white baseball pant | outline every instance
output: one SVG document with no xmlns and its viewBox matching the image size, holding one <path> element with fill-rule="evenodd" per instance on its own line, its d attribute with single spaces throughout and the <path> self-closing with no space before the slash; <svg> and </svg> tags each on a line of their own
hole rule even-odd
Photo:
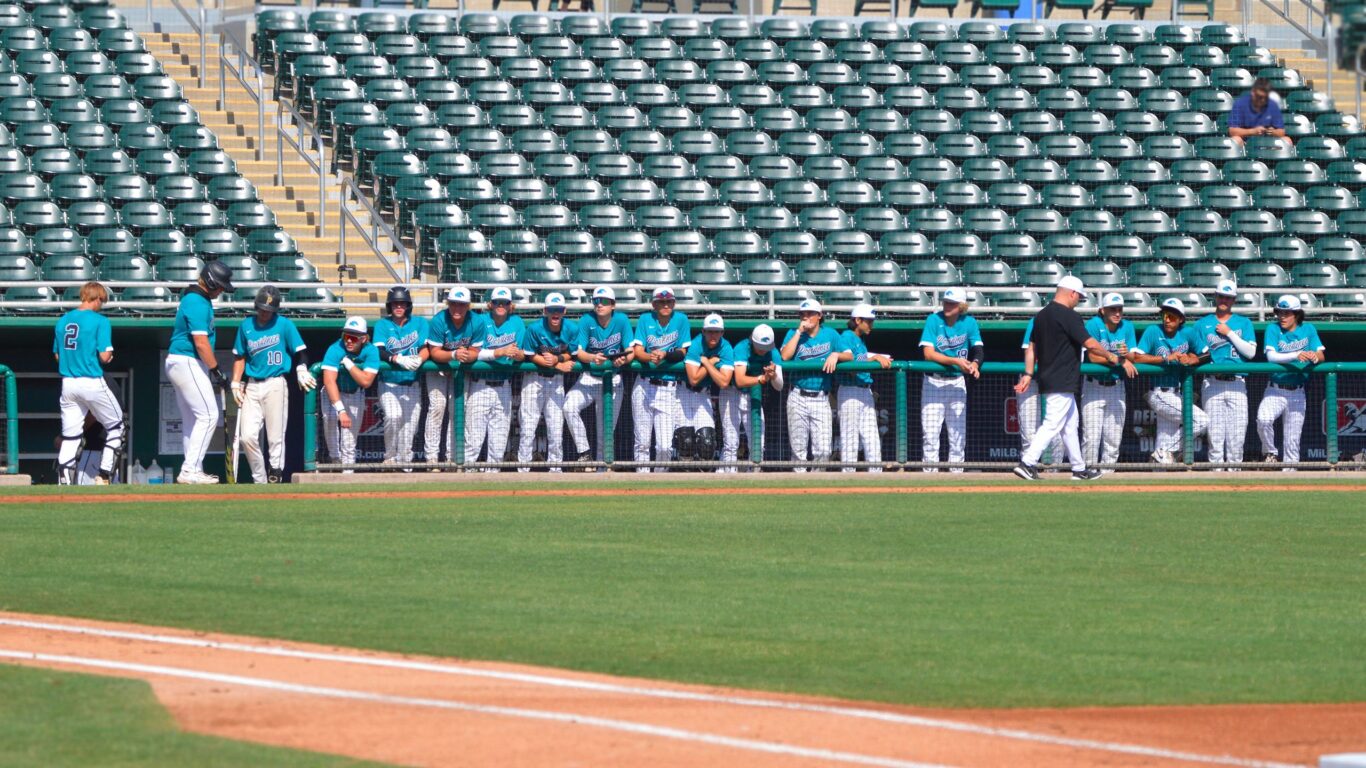
<svg viewBox="0 0 1366 768">
<path fill-rule="evenodd" d="M 413 444 L 420 415 L 420 384 L 415 380 L 408 384 L 385 381 L 380 382 L 379 399 L 384 421 L 384 463 L 411 463 L 413 459 Z"/>
<path fill-rule="evenodd" d="M 634 461 L 639 462 L 649 462 L 651 455 L 651 437 L 652 433 L 656 460 L 664 463 L 672 460 L 672 447 L 674 432 L 681 424 L 682 414 L 678 390 L 681 385 L 677 382 L 657 384 L 642 376 L 638 378 L 632 394 L 632 411 L 634 431 Z M 667 472 L 667 467 L 655 467 L 654 472 Z"/>
<path fill-rule="evenodd" d="M 710 389 L 695 390 L 680 382 L 678 396 L 680 411 L 679 427 L 690 427 L 695 429 L 708 428 L 716 429 L 715 409 L 712 402 Z"/>
<path fill-rule="evenodd" d="M 1202 406 L 1209 419 L 1208 434 L 1208 460 L 1213 463 L 1229 462 L 1234 463 L 1243 461 L 1248 418 L 1248 402 L 1245 381 L 1240 378 L 1230 381 L 1220 380 L 1207 375 L 1202 381 Z"/>
<path fill-rule="evenodd" d="M 1042 401 L 1036 381 L 1032 378 L 1024 393 L 1016 394 L 1018 427 L 1021 440 L 1021 455 L 1027 449 L 1043 418 L 1041 405 Z M 1050 461 L 1059 463 L 1063 460 L 1064 448 L 1060 437 L 1050 445 L 1048 451 Z"/>
<path fill-rule="evenodd" d="M 563 462 L 563 444 L 564 410 L 566 397 L 563 373 L 548 377 L 533 373 L 524 374 L 520 397 L 518 462 L 523 463 L 532 462 L 537 428 L 543 414 L 545 419 L 547 443 L 547 461 L 552 463 Z M 559 471 L 559 468 L 552 467 L 551 471 Z"/>
<path fill-rule="evenodd" d="M 184 459 L 180 472 L 202 473 L 204 458 L 219 420 L 219 403 L 209 378 L 207 366 L 197 358 L 180 355 L 167 355 L 165 363 L 165 372 L 175 391 L 182 422 L 182 440 Z"/>
<path fill-rule="evenodd" d="M 452 392 L 453 382 L 451 376 L 441 372 L 426 372 L 425 376 L 427 415 L 424 430 L 424 454 L 426 463 L 437 463 L 440 458 L 440 448 L 443 438 L 451 434 L 447 408 Z M 448 458 L 454 456 L 454 451 L 447 450 Z"/>
<path fill-rule="evenodd" d="M 921 418 L 923 433 L 923 450 L 922 461 L 928 464 L 940 464 L 940 435 L 942 429 L 947 428 L 948 436 L 948 462 L 961 464 L 965 459 L 966 411 L 966 383 L 962 376 L 938 377 L 926 375 L 923 380 L 922 391 Z M 926 466 L 923 471 L 932 472 L 938 471 L 935 467 Z M 963 472 L 962 467 L 956 467 L 951 472 Z"/>
<path fill-rule="evenodd" d="M 882 447 L 873 395 L 870 387 L 841 385 L 837 394 L 842 462 L 857 462 L 859 455 L 859 449 L 861 444 L 865 461 L 876 464 L 882 461 L 881 451 Z M 882 466 L 870 467 L 869 472 L 882 472 Z M 842 471 L 854 473 L 855 467 L 845 466 Z"/>
<path fill-rule="evenodd" d="M 1060 436 L 1073 472 L 1082 472 L 1086 467 L 1079 442 L 1078 430 L 1080 420 L 1075 396 L 1070 394 L 1056 393 L 1044 394 L 1045 417 L 1021 459 L 1024 464 L 1034 466 L 1038 464 L 1046 447 Z"/>
<path fill-rule="evenodd" d="M 721 414 L 722 445 L 721 458 L 722 462 L 736 462 L 738 458 L 738 448 L 742 436 L 752 444 L 750 416 L 751 410 L 751 391 L 729 387 L 722 390 L 719 399 Z M 759 445 L 750 445 L 751 457 L 762 457 L 762 438 Z M 736 473 L 737 467 L 721 467 L 717 472 Z M 761 409 L 759 413 L 762 435 L 762 426 L 763 414 Z"/>
<path fill-rule="evenodd" d="M 1102 385 L 1089 376 L 1083 381 L 1081 415 L 1084 432 L 1082 440 L 1082 451 L 1086 465 L 1111 464 L 1118 462 L 1127 411 L 1126 386 L 1122 380 L 1115 380 L 1111 386 Z M 1053 453 L 1055 461 L 1062 459 L 1062 450 L 1055 448 Z"/>
<path fill-rule="evenodd" d="M 1275 443 L 1275 420 L 1283 418 L 1282 429 L 1283 451 L 1280 455 L 1282 460 L 1288 464 L 1300 461 L 1300 446 L 1306 415 L 1306 402 L 1304 387 L 1289 390 L 1270 383 L 1265 390 L 1257 412 L 1257 427 L 1264 454 L 1273 455 L 1277 454 Z"/>
<path fill-rule="evenodd" d="M 75 471 L 87 413 L 91 413 L 106 431 L 106 442 L 100 458 L 99 469 L 112 473 L 115 454 L 124 443 L 124 420 L 122 410 L 104 378 L 89 377 L 63 378 L 59 403 L 61 422 L 61 445 L 58 453 L 59 483 L 69 484 Z"/>
<path fill-rule="evenodd" d="M 76 486 L 94 486 L 100 470 L 103 451 L 82 450 L 77 458 L 76 471 Z M 59 484 L 67 484 L 65 477 L 59 475 Z"/>
<path fill-rule="evenodd" d="M 284 468 L 284 444 L 287 424 L 288 404 L 287 380 L 282 376 L 276 376 L 264 381 L 249 381 L 246 386 L 246 393 L 238 415 L 242 422 L 242 450 L 247 459 L 254 482 L 261 484 L 268 483 L 267 468 L 260 443 L 260 436 L 263 426 L 266 432 L 269 456 L 269 465 L 278 472 Z"/>
<path fill-rule="evenodd" d="M 1179 388 L 1154 388 L 1147 394 L 1147 402 L 1154 412 L 1156 419 L 1156 428 L 1155 451 L 1175 452 L 1182 449 L 1183 400 Z M 1198 438 L 1207 432 L 1209 421 L 1207 415 L 1199 406 L 1192 405 L 1192 439 Z"/>
<path fill-rule="evenodd" d="M 566 394 L 564 404 L 564 418 L 578 453 L 582 454 L 590 450 L 588 443 L 587 431 L 583 421 L 582 411 L 591 406 L 600 407 L 602 400 L 602 381 L 600 377 L 584 373 L 571 390 Z M 620 421 L 620 413 L 624 397 L 624 387 L 622 377 L 618 375 L 613 377 L 613 432 Z M 597 441 L 597 456 L 601 459 L 605 454 L 604 450 L 605 436 L 602 430 L 598 430 Z"/>
<path fill-rule="evenodd" d="M 512 411 L 512 380 L 476 380 L 469 383 L 469 393 L 466 398 L 465 425 L 465 460 L 467 464 L 476 462 L 487 441 L 487 462 L 500 462 L 504 460 L 509 437 Z M 490 468 L 486 471 L 497 472 L 499 468 Z"/>
<path fill-rule="evenodd" d="M 350 417 L 351 425 L 350 429 L 341 429 L 339 422 L 339 415 L 324 398 L 322 419 L 324 428 L 324 435 L 329 454 L 335 464 L 352 465 L 356 463 L 356 445 L 365 408 L 365 390 L 358 390 L 352 393 L 340 393 L 340 399 Z"/>
<path fill-rule="evenodd" d="M 789 441 L 795 461 L 811 461 L 819 465 L 828 462 L 831 453 L 833 416 L 828 393 L 808 391 L 794 388 L 789 391 L 786 408 L 788 421 Z M 795 467 L 794 472 L 807 472 L 807 467 Z"/>
</svg>

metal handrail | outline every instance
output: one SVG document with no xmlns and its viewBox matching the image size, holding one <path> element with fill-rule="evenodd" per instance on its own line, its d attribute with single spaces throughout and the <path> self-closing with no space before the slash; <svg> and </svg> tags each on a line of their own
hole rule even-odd
<svg viewBox="0 0 1366 768">
<path fill-rule="evenodd" d="M 1310 0 L 1244 0 L 1244 32 L 1251 20 L 1251 4 L 1255 2 L 1263 6 L 1306 37 L 1310 41 L 1324 47 L 1325 61 L 1325 92 L 1331 100 L 1333 93 L 1332 73 L 1335 66 L 1335 43 L 1331 16 L 1326 8 L 1316 5 Z M 1303 10 L 1303 23 L 1297 18 Z"/>
<path fill-rule="evenodd" d="M 236 79 L 257 107 L 258 117 L 258 132 L 255 150 L 255 160 L 260 161 L 264 159 L 265 126 L 264 73 L 259 63 L 247 53 L 247 49 L 236 37 L 231 28 L 223 27 L 219 29 L 220 37 L 219 64 L 219 109 L 226 112 L 226 73 L 230 72 Z M 256 91 L 252 90 L 251 84 L 244 77 L 244 71 L 248 65 L 255 71 Z M 237 51 L 237 62 L 235 66 L 230 60 L 227 52 L 229 44 Z"/>
<path fill-rule="evenodd" d="M 206 46 L 207 13 L 203 0 L 197 0 L 197 19 L 181 4 L 180 0 L 171 0 L 172 4 L 179 12 L 199 38 L 199 59 L 198 84 L 200 88 L 205 88 L 207 67 Z"/>
<path fill-rule="evenodd" d="M 348 223 L 354 226 L 364 242 L 370 247 L 374 255 L 396 281 L 405 282 L 412 280 L 413 272 L 411 254 L 394 230 L 381 216 L 378 209 L 364 194 L 352 178 L 343 177 L 339 204 L 340 232 L 339 265 L 347 266 L 346 243 Z M 390 240 L 402 260 L 400 271 L 379 247 L 378 242 L 381 233 Z M 370 220 L 368 235 L 365 227 L 350 209 L 348 203 L 353 199 L 366 210 Z"/>
<path fill-rule="evenodd" d="M 277 114 L 277 156 L 276 181 L 278 185 L 284 186 L 284 147 L 287 142 L 318 176 L 318 206 L 319 210 L 318 231 L 319 236 L 325 236 L 327 171 L 324 140 L 314 125 L 303 118 L 293 105 L 282 99 L 278 99 L 279 110 Z M 302 147 L 307 140 L 307 133 L 312 133 L 313 144 L 317 152 L 317 161 Z M 294 126 L 297 137 L 291 136 L 286 127 L 286 112 Z"/>
</svg>

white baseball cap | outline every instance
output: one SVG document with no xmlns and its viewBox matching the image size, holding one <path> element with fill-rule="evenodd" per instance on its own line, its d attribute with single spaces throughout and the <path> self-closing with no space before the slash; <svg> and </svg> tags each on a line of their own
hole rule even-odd
<svg viewBox="0 0 1366 768">
<path fill-rule="evenodd" d="M 768 324 L 759 324 L 753 330 L 750 336 L 750 340 L 753 351 L 759 354 L 764 354 L 771 350 L 775 342 L 775 337 L 773 329 Z"/>
<path fill-rule="evenodd" d="M 962 304 L 967 302 L 966 292 L 962 289 L 957 287 L 944 290 L 941 297 L 941 303 L 948 303 L 950 302 Z"/>
<path fill-rule="evenodd" d="M 800 312 L 813 312 L 823 314 L 824 312 L 823 308 L 819 301 L 812 299 L 806 299 L 800 303 L 798 310 Z"/>
<path fill-rule="evenodd" d="M 365 318 L 360 316 L 350 316 L 345 322 L 342 333 L 359 336 L 368 335 L 368 324 Z"/>
<path fill-rule="evenodd" d="M 1235 297 L 1237 294 L 1236 284 L 1231 280 L 1226 279 L 1218 281 L 1215 291 L 1216 295 Z"/>
<path fill-rule="evenodd" d="M 592 296 L 593 300 L 604 299 L 616 302 L 616 296 L 614 290 L 608 286 L 600 286 L 594 289 Z"/>
<path fill-rule="evenodd" d="M 1302 309 L 1302 304 L 1300 299 L 1294 295 L 1289 294 L 1280 296 L 1275 305 L 1275 310 L 1298 311 Z"/>
<path fill-rule="evenodd" d="M 652 293 L 652 301 L 659 300 L 670 300 L 675 299 L 675 295 L 672 289 L 664 286 L 660 286 L 655 288 Z"/>
<path fill-rule="evenodd" d="M 513 297 L 511 290 L 506 287 L 495 287 L 490 294 L 488 301 L 492 302 L 501 300 L 512 301 Z"/>
<path fill-rule="evenodd" d="M 546 309 L 558 308 L 562 310 L 567 308 L 567 303 L 563 294 L 558 292 L 550 292 L 545 298 L 544 304 Z"/>
<path fill-rule="evenodd" d="M 1123 295 L 1116 292 L 1110 292 L 1103 295 L 1100 306 L 1102 308 L 1115 307 L 1113 306 L 1123 307 L 1125 303 Z"/>
<path fill-rule="evenodd" d="M 1163 309 L 1169 309 L 1178 313 L 1184 318 L 1186 314 L 1184 303 L 1178 298 L 1173 297 L 1162 301 L 1160 307 Z"/>
<path fill-rule="evenodd" d="M 1057 288 L 1070 290 L 1079 293 L 1082 298 L 1086 298 L 1088 294 L 1081 279 L 1072 275 L 1066 275 L 1057 283 Z"/>
<path fill-rule="evenodd" d="M 851 311 L 851 318 L 856 319 L 875 319 L 875 312 L 873 306 L 867 303 L 860 303 L 855 305 Z"/>
<path fill-rule="evenodd" d="M 446 297 L 446 302 L 451 303 L 462 303 L 469 304 L 471 301 L 471 293 L 467 286 L 452 286 L 448 291 Z"/>
<path fill-rule="evenodd" d="M 724 321 L 721 315 L 715 313 L 711 313 L 704 318 L 703 325 L 703 330 L 724 330 Z"/>
</svg>

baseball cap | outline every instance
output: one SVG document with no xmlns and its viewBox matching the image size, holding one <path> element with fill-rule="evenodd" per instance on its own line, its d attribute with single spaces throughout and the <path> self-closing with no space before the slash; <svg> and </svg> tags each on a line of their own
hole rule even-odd
<svg viewBox="0 0 1366 768">
<path fill-rule="evenodd" d="M 343 329 L 343 334 L 362 336 L 368 334 L 368 324 L 365 318 L 360 316 L 351 316 L 345 322 Z"/>
<path fill-rule="evenodd" d="M 768 324 L 760 324 L 755 327 L 752 332 L 750 338 L 751 346 L 754 352 L 761 354 L 766 353 L 772 349 L 775 342 L 774 330 Z"/>
<path fill-rule="evenodd" d="M 941 303 L 953 302 L 961 304 L 966 303 L 967 299 L 965 291 L 960 288 L 949 288 L 943 291 L 941 299 Z"/>
<path fill-rule="evenodd" d="M 1123 295 L 1116 292 L 1110 292 L 1103 295 L 1100 306 L 1103 308 L 1113 307 L 1114 306 L 1123 307 L 1125 303 Z"/>
<path fill-rule="evenodd" d="M 608 286 L 600 286 L 595 288 L 592 295 L 593 300 L 603 299 L 615 302 L 616 300 L 616 296 L 614 290 Z"/>
<path fill-rule="evenodd" d="M 507 301 L 511 302 L 513 299 L 512 293 L 508 287 L 496 287 L 490 294 L 488 299 L 490 302 L 499 301 Z"/>
<path fill-rule="evenodd" d="M 1302 304 L 1300 299 L 1294 295 L 1287 294 L 1280 296 L 1275 305 L 1275 310 L 1294 311 L 1298 311 L 1302 309 Z"/>
<path fill-rule="evenodd" d="M 1058 282 L 1057 288 L 1071 290 L 1080 294 L 1083 298 L 1087 298 L 1088 294 L 1081 279 L 1072 275 L 1067 275 Z"/>
<path fill-rule="evenodd" d="M 469 289 L 464 286 L 453 286 L 447 291 L 446 300 L 447 303 L 462 303 L 469 304 L 471 301 L 471 294 Z"/>
<path fill-rule="evenodd" d="M 671 288 L 661 286 L 655 288 L 652 294 L 652 301 L 659 300 L 671 300 L 675 298 L 675 295 Z"/>
<path fill-rule="evenodd" d="M 1237 295 L 1237 291 L 1236 284 L 1231 280 L 1226 279 L 1218 281 L 1215 291 L 1216 295 L 1228 296 L 1232 297 Z"/>
<path fill-rule="evenodd" d="M 807 299 L 802 301 L 798 309 L 799 312 L 814 312 L 823 314 L 824 310 L 820 302 L 814 299 Z"/>
<path fill-rule="evenodd" d="M 853 307 L 851 314 L 851 318 L 858 319 L 875 319 L 875 313 L 874 309 L 870 304 L 864 303 L 859 303 Z"/>
<path fill-rule="evenodd" d="M 557 310 L 564 311 L 567 307 L 566 299 L 562 293 L 556 292 L 551 292 L 545 296 L 544 306 L 546 310 Z"/>
<path fill-rule="evenodd" d="M 1169 309 L 1178 313 L 1184 318 L 1186 314 L 1184 303 L 1178 298 L 1172 297 L 1162 301 L 1160 307 L 1163 309 Z"/>
<path fill-rule="evenodd" d="M 724 330 L 724 321 L 721 315 L 714 313 L 710 313 L 704 319 L 703 326 L 703 330 Z"/>
</svg>

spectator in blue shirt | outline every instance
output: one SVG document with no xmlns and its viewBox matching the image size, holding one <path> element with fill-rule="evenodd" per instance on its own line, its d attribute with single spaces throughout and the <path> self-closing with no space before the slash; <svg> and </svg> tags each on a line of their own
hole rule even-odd
<svg viewBox="0 0 1366 768">
<path fill-rule="evenodd" d="M 1234 101 L 1228 119 L 1229 135 L 1241 143 L 1250 137 L 1267 136 L 1283 139 L 1288 143 L 1293 143 L 1286 133 L 1280 106 L 1270 98 L 1270 84 L 1266 78 L 1258 78 L 1254 82 L 1250 90 Z"/>
</svg>

